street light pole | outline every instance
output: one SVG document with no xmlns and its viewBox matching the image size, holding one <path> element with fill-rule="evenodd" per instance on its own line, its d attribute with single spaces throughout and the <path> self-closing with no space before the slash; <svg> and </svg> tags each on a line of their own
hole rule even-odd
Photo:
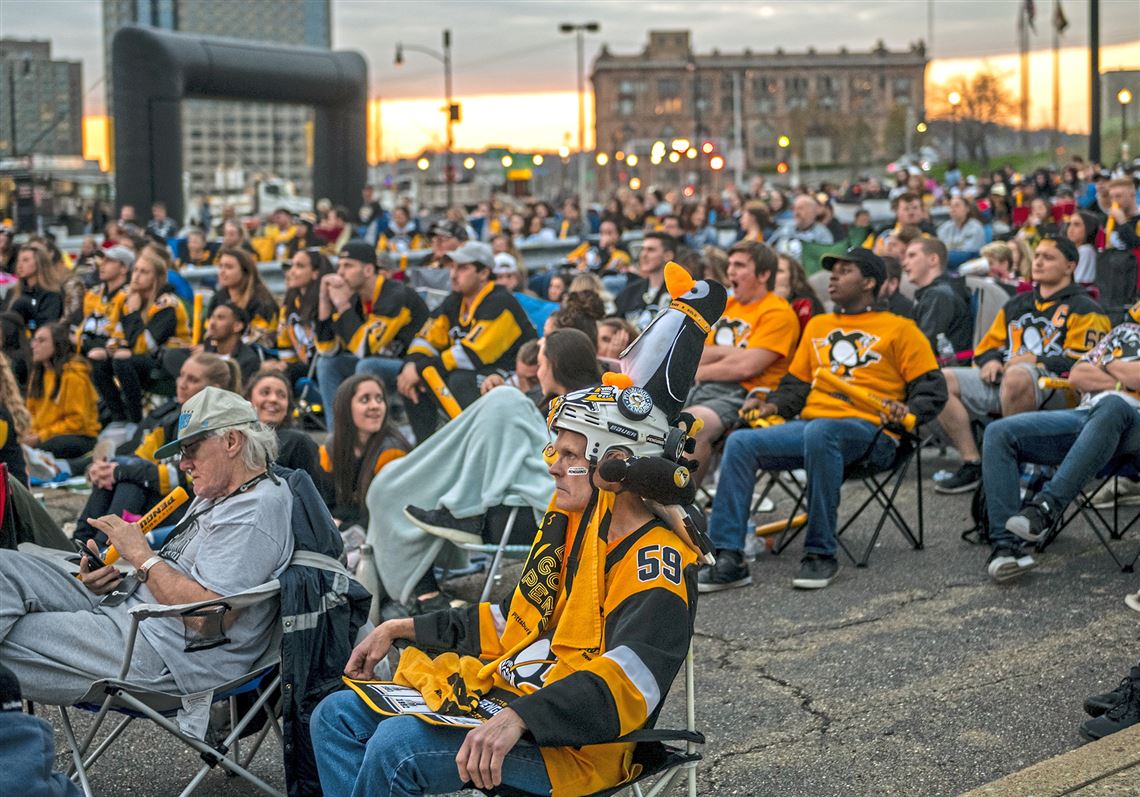
<svg viewBox="0 0 1140 797">
<path fill-rule="evenodd" d="M 581 211 L 585 216 L 586 210 L 586 186 L 587 166 L 585 152 L 585 85 L 584 56 L 584 33 L 597 33 L 600 29 L 600 24 L 594 21 L 586 23 L 561 23 L 559 27 L 560 32 L 566 34 L 575 33 L 577 38 L 578 126 L 578 200 Z"/>
<path fill-rule="evenodd" d="M 1121 162 L 1129 160 L 1129 148 L 1127 124 L 1127 107 L 1132 99 L 1132 92 L 1127 88 L 1123 88 L 1116 94 L 1121 111 Z"/>
<path fill-rule="evenodd" d="M 961 102 L 961 96 L 959 92 L 955 91 L 951 91 L 948 96 L 948 101 L 952 109 L 952 161 L 957 162 L 958 146 L 958 107 Z"/>
<path fill-rule="evenodd" d="M 452 207 L 454 196 L 454 182 L 455 172 L 453 160 L 454 139 L 453 126 L 456 119 L 458 108 L 453 102 L 452 86 L 451 35 L 449 28 L 442 32 L 443 53 L 425 47 L 396 43 L 395 64 L 400 67 L 404 62 L 404 49 L 425 54 L 441 62 L 444 68 L 446 128 L 445 174 L 446 200 L 448 207 Z"/>
</svg>

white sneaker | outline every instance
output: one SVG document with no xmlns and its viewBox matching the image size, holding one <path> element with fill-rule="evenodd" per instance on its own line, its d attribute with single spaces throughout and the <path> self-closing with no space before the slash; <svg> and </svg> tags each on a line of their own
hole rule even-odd
<svg viewBox="0 0 1140 797">
<path fill-rule="evenodd" d="M 1000 555 L 992 555 L 987 564 L 987 573 L 994 581 L 1001 582 L 1011 580 L 1036 567 L 1038 563 L 1032 556 L 1028 554 L 1017 556 L 1004 552 Z"/>
<path fill-rule="evenodd" d="M 1140 612 L 1140 591 L 1130 594 L 1125 597 L 1125 604 L 1135 611 Z"/>
</svg>

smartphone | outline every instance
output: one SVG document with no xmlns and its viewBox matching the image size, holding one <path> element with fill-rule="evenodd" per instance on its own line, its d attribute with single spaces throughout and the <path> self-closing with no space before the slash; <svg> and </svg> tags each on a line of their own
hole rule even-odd
<svg viewBox="0 0 1140 797">
<path fill-rule="evenodd" d="M 73 544 L 80 553 L 87 556 L 92 569 L 98 569 L 106 567 L 106 563 L 97 555 L 93 553 L 82 542 L 72 539 Z"/>
</svg>

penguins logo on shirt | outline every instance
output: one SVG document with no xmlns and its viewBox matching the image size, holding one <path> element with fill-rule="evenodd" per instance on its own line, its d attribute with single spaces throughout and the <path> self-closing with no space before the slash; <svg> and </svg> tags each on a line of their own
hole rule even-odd
<svg viewBox="0 0 1140 797">
<path fill-rule="evenodd" d="M 506 681 L 516 688 L 526 684 L 537 689 L 543 686 L 549 670 L 558 661 L 551 652 L 551 643 L 549 637 L 541 637 L 513 656 L 502 661 L 499 666 L 499 672 Z"/>
<path fill-rule="evenodd" d="M 748 339 L 752 331 L 751 324 L 744 320 L 731 318 L 720 318 L 713 327 L 713 344 L 720 346 L 746 347 Z"/>
<path fill-rule="evenodd" d="M 1049 319 L 1034 312 L 1028 312 L 1009 323 L 1009 350 L 1012 355 L 1030 353 L 1036 356 L 1056 356 L 1063 353 L 1064 333 L 1069 309 L 1067 305 L 1060 305 Z"/>
<path fill-rule="evenodd" d="M 845 378 L 850 376 L 856 369 L 880 361 L 881 355 L 872 348 L 881 338 L 858 330 L 847 332 L 841 329 L 835 329 L 828 334 L 826 338 L 815 338 L 812 342 L 819 362 L 826 365 L 832 373 Z"/>
</svg>

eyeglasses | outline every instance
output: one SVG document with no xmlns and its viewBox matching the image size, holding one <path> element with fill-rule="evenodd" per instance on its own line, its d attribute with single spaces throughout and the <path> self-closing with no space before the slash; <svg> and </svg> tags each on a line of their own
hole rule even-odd
<svg viewBox="0 0 1140 797">
<path fill-rule="evenodd" d="M 201 445 L 205 443 L 208 437 L 204 437 L 200 439 L 180 448 L 180 455 L 182 459 L 194 459 L 199 450 Z"/>
</svg>

